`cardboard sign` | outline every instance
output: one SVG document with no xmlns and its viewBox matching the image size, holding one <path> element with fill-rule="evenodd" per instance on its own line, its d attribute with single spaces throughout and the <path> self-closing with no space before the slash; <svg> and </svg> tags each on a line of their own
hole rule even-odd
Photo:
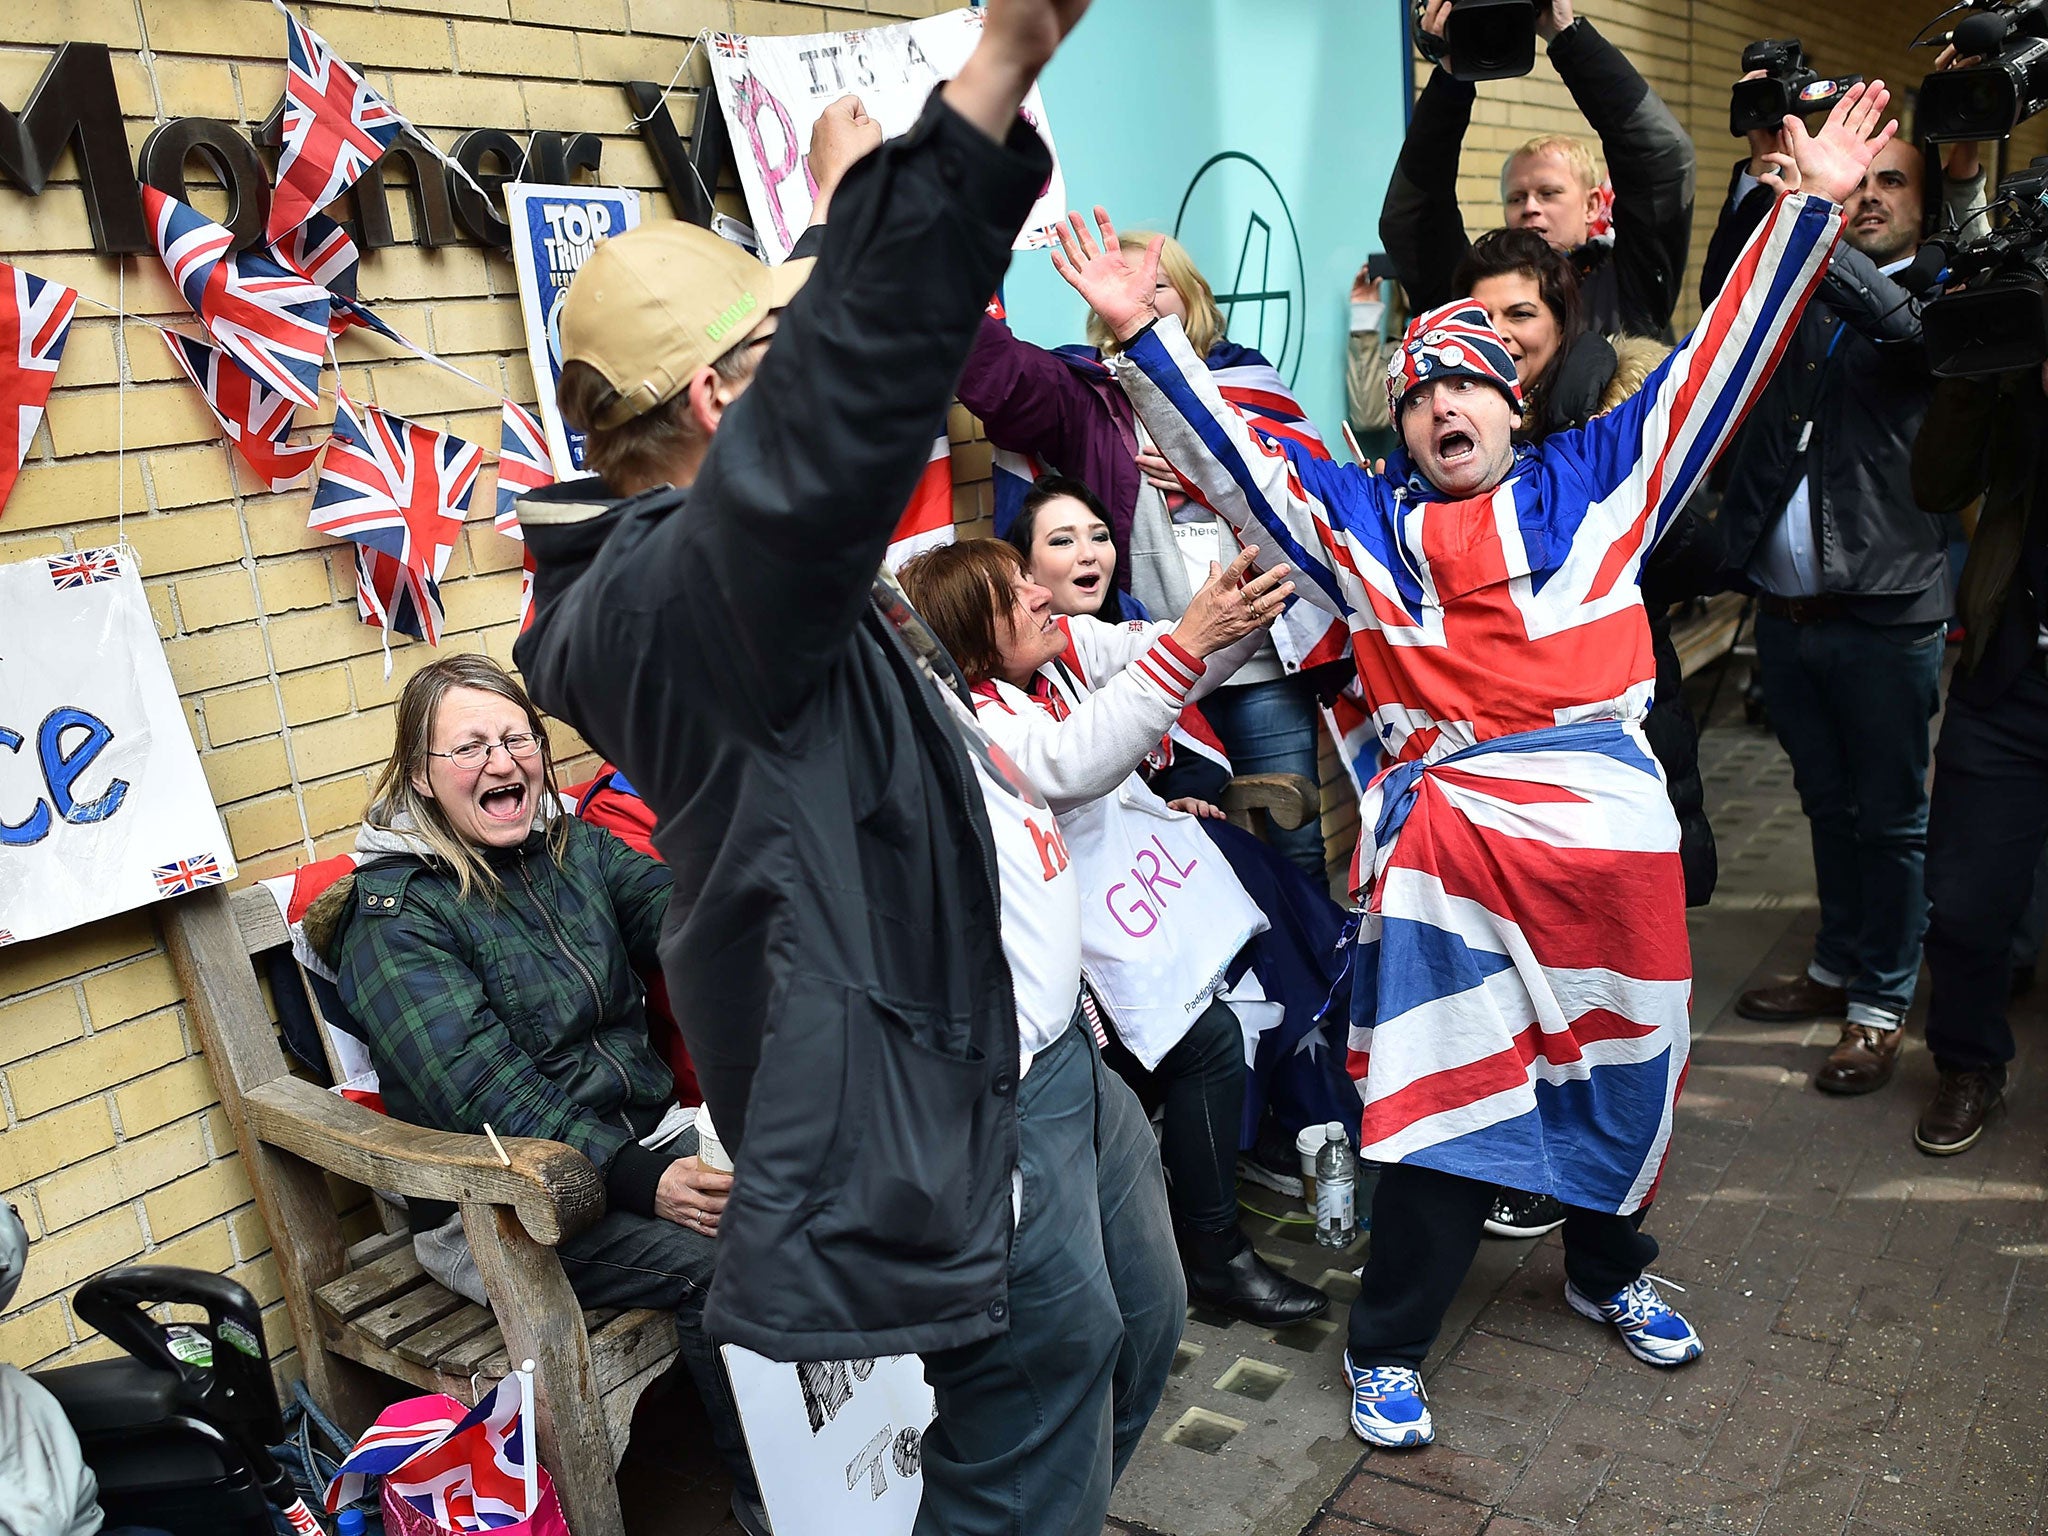
<svg viewBox="0 0 2048 1536">
<path fill-rule="evenodd" d="M 813 127 L 827 105 L 854 94 L 890 138 L 912 128 L 934 88 L 957 73 L 980 37 L 983 19 L 980 11 L 963 9 L 910 22 L 860 31 L 794 36 L 711 34 L 710 67 L 734 146 L 734 157 L 763 257 L 772 264 L 782 261 L 809 223 L 816 189 L 805 163 Z M 1025 99 L 1023 113 L 1054 153 L 1054 170 L 1015 244 L 1020 250 L 1052 244 L 1051 226 L 1066 214 L 1064 183 L 1043 100 L 1035 85 Z"/>
<path fill-rule="evenodd" d="M 504 188 L 512 237 L 512 251 L 531 366 L 537 386 L 539 411 L 556 477 L 563 480 L 585 474 L 583 435 L 565 427 L 555 395 L 562 367 L 558 317 L 560 304 L 573 277 L 600 241 L 639 224 L 641 195 L 634 189 L 513 183 Z"/>
<path fill-rule="evenodd" d="M 36 938 L 235 877 L 236 867 L 166 662 L 132 554 L 103 548 L 0 566 L 0 945 Z"/>
<path fill-rule="evenodd" d="M 934 1398 L 915 1354 L 857 1361 L 790 1364 L 773 1362 L 735 1345 L 721 1346 L 750 1455 L 776 1536 L 910 1536 L 922 1497 L 922 1438 L 935 1413 Z"/>
</svg>

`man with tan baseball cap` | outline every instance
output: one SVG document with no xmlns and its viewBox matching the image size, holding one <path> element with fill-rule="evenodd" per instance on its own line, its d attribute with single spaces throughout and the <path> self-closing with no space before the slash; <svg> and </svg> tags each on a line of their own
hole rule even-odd
<svg viewBox="0 0 2048 1536">
<path fill-rule="evenodd" d="M 803 288 L 698 230 L 648 227 L 602 245 L 573 282 L 563 318 L 562 406 L 599 474 L 523 497 L 519 513 L 535 563 L 533 623 L 514 648 L 534 697 L 611 759 L 657 815 L 654 845 L 677 877 L 658 947 L 670 998 L 720 1137 L 736 1162 L 704 1318 L 709 1335 L 785 1362 L 921 1355 L 937 1412 L 921 1443 L 920 1535 L 1102 1530 L 1111 1491 L 1162 1394 L 1186 1310 L 1156 1146 L 1136 1097 L 1103 1066 L 1080 1015 L 1079 876 L 1043 852 L 1058 837 L 1044 800 L 980 732 L 957 669 L 877 569 L 923 468 L 1012 245 L 1053 169 L 1043 141 L 1017 113 L 1026 92 L 1089 0 L 990 0 L 975 51 L 908 132 L 866 152 L 837 185 L 811 281 Z M 840 102 L 825 136 L 875 144 L 880 130 Z"/>
</svg>

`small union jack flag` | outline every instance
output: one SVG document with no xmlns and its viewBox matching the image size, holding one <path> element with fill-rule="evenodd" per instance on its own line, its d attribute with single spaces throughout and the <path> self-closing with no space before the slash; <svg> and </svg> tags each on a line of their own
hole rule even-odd
<svg viewBox="0 0 2048 1536">
<path fill-rule="evenodd" d="M 318 378 L 327 346 L 330 297 L 325 289 L 260 252 L 233 253 L 230 233 L 185 204 L 145 184 L 140 191 L 160 255 L 172 277 L 212 338 L 265 386 L 304 406 L 318 399 Z"/>
<path fill-rule="evenodd" d="M 340 223 L 323 214 L 316 214 L 270 246 L 270 254 L 279 264 L 328 290 L 331 302 L 329 333 L 337 338 L 352 325 L 362 325 L 402 344 L 404 340 L 358 299 L 359 250 Z"/>
<path fill-rule="evenodd" d="M 226 354 L 198 340 L 166 330 L 165 339 L 174 360 L 200 392 L 225 433 L 262 484 L 274 492 L 294 485 L 311 467 L 321 444 L 291 444 L 286 439 L 293 425 L 295 407 L 291 399 L 266 388 Z"/>
<path fill-rule="evenodd" d="M 317 477 L 309 527 L 356 543 L 359 613 L 364 621 L 437 644 L 444 617 L 437 585 L 461 528 L 482 458 L 477 446 L 369 406 L 358 407 L 338 392 L 333 434 Z"/>
<path fill-rule="evenodd" d="M 77 298 L 76 291 L 0 261 L 0 509 L 4 507 L 36 431 L 64 349 Z"/>
<path fill-rule="evenodd" d="M 182 895 L 203 887 L 222 883 L 224 877 L 214 854 L 205 854 L 175 861 L 152 869 L 152 877 L 160 897 Z"/>
<path fill-rule="evenodd" d="M 49 557 L 45 560 L 54 588 L 64 590 L 116 579 L 120 573 L 118 553 L 115 549 L 105 548 Z"/>
<path fill-rule="evenodd" d="M 712 35 L 712 48 L 722 57 L 741 59 L 751 56 L 749 38 L 741 35 L 723 32 L 717 32 Z"/>
<path fill-rule="evenodd" d="M 382 1476 L 388 1490 L 447 1530 L 497 1529 L 532 1517 L 526 1473 L 534 1452 L 517 1375 L 509 1375 L 465 1413 L 460 1402 L 448 1397 L 420 1397 L 388 1407 L 360 1438 L 327 1489 L 326 1508 L 331 1512 L 362 1496 L 369 1479 Z"/>
<path fill-rule="evenodd" d="M 0 946 L 11 944 L 16 942 L 15 937 L 10 930 L 0 929 Z"/>
<path fill-rule="evenodd" d="M 280 156 L 266 237 L 274 243 L 335 199 L 379 159 L 407 124 L 395 108 L 331 51 L 323 39 L 297 19 L 288 16 L 288 55 Z"/>
</svg>

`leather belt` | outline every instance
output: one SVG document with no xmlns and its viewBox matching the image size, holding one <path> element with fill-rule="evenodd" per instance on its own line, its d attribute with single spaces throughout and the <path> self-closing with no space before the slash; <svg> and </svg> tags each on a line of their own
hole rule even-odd
<svg viewBox="0 0 2048 1536">
<path fill-rule="evenodd" d="M 1799 624 L 1842 617 L 1847 610 L 1839 597 L 1827 594 L 1787 598 L 1766 592 L 1758 592 L 1757 599 L 1759 609 L 1764 613 Z"/>
</svg>

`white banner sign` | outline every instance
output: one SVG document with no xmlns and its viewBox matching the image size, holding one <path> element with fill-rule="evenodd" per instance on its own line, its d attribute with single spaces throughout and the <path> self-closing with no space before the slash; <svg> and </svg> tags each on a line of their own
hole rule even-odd
<svg viewBox="0 0 2048 1536">
<path fill-rule="evenodd" d="M 813 126 L 827 105 L 854 94 L 890 138 L 907 132 L 918 119 L 933 88 L 959 71 L 982 32 L 982 12 L 962 9 L 911 22 L 859 31 L 787 37 L 711 33 L 710 67 L 734 147 L 734 157 L 764 258 L 774 264 L 784 259 L 809 222 L 815 189 L 805 162 Z M 1018 249 L 1041 248 L 1051 242 L 1050 226 L 1066 213 L 1065 189 L 1043 100 L 1035 84 L 1024 102 L 1024 115 L 1054 152 L 1054 171 L 1017 240 Z"/>
<path fill-rule="evenodd" d="M 504 188 L 512 237 L 512 251 L 531 366 L 536 383 L 540 415 L 556 477 L 565 480 L 585 474 L 582 434 L 565 427 L 555 395 L 562 367 L 558 309 L 570 283 L 597 243 L 640 223 L 640 194 L 628 188 L 511 183 Z"/>
<path fill-rule="evenodd" d="M 934 1415 L 934 1398 L 917 1355 L 795 1365 L 773 1362 L 738 1346 L 721 1346 L 751 1458 L 776 1536 L 910 1536 L 922 1496 L 922 1438 Z"/>
<path fill-rule="evenodd" d="M 0 945 L 35 938 L 234 877 L 237 869 L 198 759 L 133 558 L 105 548 L 0 566 Z"/>
</svg>

